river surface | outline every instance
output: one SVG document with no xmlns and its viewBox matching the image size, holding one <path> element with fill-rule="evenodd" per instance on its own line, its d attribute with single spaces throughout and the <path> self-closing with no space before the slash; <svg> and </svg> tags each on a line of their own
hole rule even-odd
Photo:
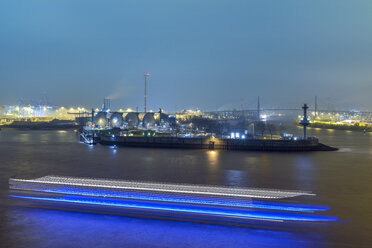
<svg viewBox="0 0 372 248">
<path fill-rule="evenodd" d="M 0 247 L 246 247 L 372 247 L 372 133 L 363 134 L 359 132 L 310 129 L 309 133 L 320 138 L 323 143 L 340 148 L 337 152 L 279 153 L 229 151 L 181 150 L 142 148 L 126 148 L 112 149 L 102 145 L 90 146 L 79 143 L 76 134 L 72 131 L 28 131 L 6 130 L 0 131 Z M 301 198 L 301 203 L 324 205 L 332 207 L 327 215 L 338 216 L 339 222 L 306 228 L 261 229 L 260 226 L 249 228 L 133 218 L 118 216 L 16 207 L 7 196 L 8 178 L 14 176 L 23 178 L 51 175 L 57 175 L 136 180 L 147 181 L 282 189 L 311 191 L 317 195 Z"/>
</svg>

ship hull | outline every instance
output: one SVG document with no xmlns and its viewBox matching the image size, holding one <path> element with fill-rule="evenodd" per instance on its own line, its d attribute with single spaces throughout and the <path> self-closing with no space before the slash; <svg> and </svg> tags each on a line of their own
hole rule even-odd
<svg viewBox="0 0 372 248">
<path fill-rule="evenodd" d="M 138 147 L 161 148 L 197 149 L 226 150 L 261 151 L 295 152 L 308 151 L 330 151 L 337 150 L 336 148 L 330 147 L 323 144 L 319 143 L 317 139 L 297 140 L 261 140 L 251 139 L 243 140 L 233 139 L 199 138 L 162 137 L 143 137 L 101 136 L 99 143 L 103 145 L 116 146 Z"/>
</svg>

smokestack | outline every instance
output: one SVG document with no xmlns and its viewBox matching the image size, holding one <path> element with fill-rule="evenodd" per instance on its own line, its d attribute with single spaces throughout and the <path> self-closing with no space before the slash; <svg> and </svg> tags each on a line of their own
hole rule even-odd
<svg viewBox="0 0 372 248">
<path fill-rule="evenodd" d="M 110 99 L 106 98 L 104 98 L 103 108 L 103 112 L 104 110 L 105 112 L 109 110 L 110 108 Z"/>
</svg>

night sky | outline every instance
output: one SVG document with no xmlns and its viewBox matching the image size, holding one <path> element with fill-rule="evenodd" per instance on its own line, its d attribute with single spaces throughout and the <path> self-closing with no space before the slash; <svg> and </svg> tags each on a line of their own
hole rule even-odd
<svg viewBox="0 0 372 248">
<path fill-rule="evenodd" d="M 297 107 L 305 102 L 313 105 L 315 94 L 319 99 L 320 108 L 326 108 L 328 96 L 334 108 L 372 109 L 372 0 L 333 0 L 304 0 L 210 1 L 199 0 L 175 1 L 148 0 L 116 1 L 44 0 L 6 1 L 0 0 L 0 105 L 15 104 L 22 98 L 25 102 L 41 98 L 45 93 L 50 102 L 57 105 L 95 107 L 101 105 L 103 97 L 112 97 L 112 107 L 143 107 L 143 74 L 149 72 L 149 107 L 155 111 L 160 107 L 170 110 L 185 108 L 199 108 L 203 110 L 238 108 L 254 108 L 259 94 L 263 107 Z"/>
</svg>

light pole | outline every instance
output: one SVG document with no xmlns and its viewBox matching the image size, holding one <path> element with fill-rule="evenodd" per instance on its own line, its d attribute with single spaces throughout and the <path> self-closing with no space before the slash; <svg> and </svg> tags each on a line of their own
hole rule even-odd
<svg viewBox="0 0 372 248">
<path fill-rule="evenodd" d="M 147 110 L 147 77 L 151 76 L 150 75 L 149 73 L 145 73 L 144 76 L 144 87 L 145 85 L 144 90 L 144 111 L 146 114 Z"/>
</svg>

